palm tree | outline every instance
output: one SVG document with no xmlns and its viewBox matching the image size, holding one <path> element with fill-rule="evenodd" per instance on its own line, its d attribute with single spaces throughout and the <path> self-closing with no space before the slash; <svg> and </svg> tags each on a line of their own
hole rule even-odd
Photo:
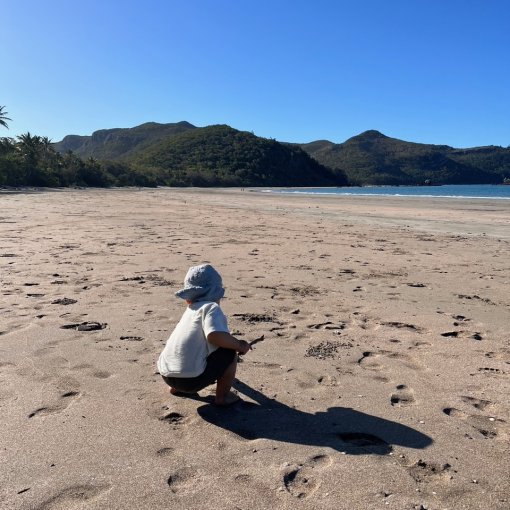
<svg viewBox="0 0 510 510">
<path fill-rule="evenodd" d="M 32 178 L 37 169 L 40 158 L 42 142 L 40 137 L 36 135 L 32 135 L 28 132 L 17 137 L 17 147 L 22 157 L 24 163 L 25 175 L 26 184 L 32 184 Z"/>
<path fill-rule="evenodd" d="M 43 146 L 42 138 L 36 135 L 32 135 L 28 132 L 17 137 L 18 141 L 18 146 L 21 152 L 27 161 L 31 161 L 35 160 L 38 153 L 40 153 Z"/>
<path fill-rule="evenodd" d="M 0 125 L 3 126 L 8 129 L 7 121 L 11 121 L 13 119 L 11 119 L 6 116 L 8 112 L 4 111 L 5 106 L 0 106 Z"/>
<path fill-rule="evenodd" d="M 41 137 L 40 137 L 39 143 L 40 151 L 41 152 L 44 159 L 50 159 L 54 152 L 51 139 L 45 136 Z"/>
</svg>

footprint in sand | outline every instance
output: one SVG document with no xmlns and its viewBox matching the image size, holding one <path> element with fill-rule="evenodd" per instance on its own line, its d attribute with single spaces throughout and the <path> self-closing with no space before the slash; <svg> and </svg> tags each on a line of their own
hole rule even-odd
<svg viewBox="0 0 510 510">
<path fill-rule="evenodd" d="M 487 298 L 484 298 L 477 295 L 472 295 L 456 294 L 456 295 L 459 299 L 466 300 L 474 300 L 487 304 L 491 305 L 495 305 L 496 303 Z"/>
<path fill-rule="evenodd" d="M 383 369 L 383 365 L 376 360 L 381 356 L 377 353 L 366 351 L 362 353 L 362 357 L 358 359 L 357 363 L 363 368 L 368 370 L 379 371 Z"/>
<path fill-rule="evenodd" d="M 502 370 L 497 368 L 491 367 L 480 367 L 479 369 L 478 367 L 478 372 L 489 374 L 498 375 L 502 375 L 506 373 Z"/>
<path fill-rule="evenodd" d="M 461 410 L 454 408 L 444 408 L 443 411 L 447 416 L 454 417 L 465 422 L 480 433 L 484 437 L 493 439 L 499 436 L 501 431 L 501 425 L 507 423 L 503 420 L 498 418 L 481 415 L 471 415 Z"/>
<path fill-rule="evenodd" d="M 425 370 L 423 366 L 414 358 L 406 354 L 402 353 L 387 351 L 381 351 L 388 359 L 393 360 L 397 360 L 405 366 L 413 370 L 421 371 Z"/>
<path fill-rule="evenodd" d="M 484 353 L 485 357 L 492 359 L 499 359 L 504 361 L 508 364 L 510 364 L 510 349 L 506 348 L 504 348 L 496 352 L 492 351 L 491 351 Z"/>
<path fill-rule="evenodd" d="M 472 320 L 462 315 L 452 315 L 452 318 L 457 322 L 468 322 Z"/>
<path fill-rule="evenodd" d="M 492 404 L 492 402 L 488 400 L 480 399 L 468 396 L 460 396 L 461 400 L 465 403 L 470 405 L 477 409 L 482 411 Z"/>
<path fill-rule="evenodd" d="M 234 479 L 236 483 L 241 483 L 247 485 L 252 483 L 253 478 L 251 475 L 243 473 L 242 473 L 235 476 Z"/>
<path fill-rule="evenodd" d="M 423 370 L 423 367 L 412 357 L 406 354 L 383 350 L 376 352 L 366 351 L 362 353 L 362 357 L 357 360 L 357 362 L 362 368 L 374 371 L 380 371 L 384 369 L 384 363 L 381 362 L 386 358 L 388 360 L 397 360 L 405 366 L 413 370 Z"/>
<path fill-rule="evenodd" d="M 394 321 L 390 321 L 388 322 L 382 322 L 381 325 L 400 329 L 404 329 L 409 331 L 420 332 L 424 332 L 423 328 L 417 326 L 409 323 L 405 323 Z"/>
<path fill-rule="evenodd" d="M 197 471 L 190 467 L 184 467 L 169 475 L 166 482 L 172 493 L 182 493 L 186 494 L 195 493 L 201 490 L 199 477 Z"/>
<path fill-rule="evenodd" d="M 91 375 L 99 379 L 106 379 L 110 377 L 112 377 L 112 375 L 110 372 L 103 370 L 99 370 L 99 369 L 91 372 Z"/>
<path fill-rule="evenodd" d="M 352 321 L 351 327 L 356 328 L 356 327 L 365 330 L 369 329 L 369 327 L 371 327 L 369 323 L 369 317 L 359 312 L 353 312 L 352 316 L 355 316 Z"/>
<path fill-rule="evenodd" d="M 318 377 L 317 381 L 320 385 L 333 387 L 338 385 L 336 377 L 332 376 L 326 374 L 322 376 Z"/>
<path fill-rule="evenodd" d="M 416 341 L 407 349 L 411 350 L 418 349 L 422 349 L 428 347 L 432 345 L 430 342 L 422 341 Z"/>
<path fill-rule="evenodd" d="M 441 334 L 442 337 L 449 338 L 468 338 L 479 341 L 483 339 L 483 338 L 480 332 L 474 332 L 472 333 L 468 331 L 460 330 L 453 330 L 455 331 L 450 331 L 442 333 Z"/>
<path fill-rule="evenodd" d="M 377 375 L 373 376 L 373 378 L 374 380 L 379 382 L 386 383 L 390 382 L 390 380 L 388 377 L 381 375 Z"/>
<path fill-rule="evenodd" d="M 93 331 L 105 329 L 107 327 L 107 323 L 101 323 L 93 321 L 87 321 L 80 323 L 74 323 L 68 324 L 61 326 L 61 329 L 73 329 L 79 331 Z"/>
<path fill-rule="evenodd" d="M 189 418 L 178 412 L 170 409 L 170 407 L 166 405 L 157 408 L 149 411 L 149 415 L 154 418 L 162 422 L 171 426 L 175 430 L 177 429 L 189 420 Z"/>
<path fill-rule="evenodd" d="M 160 419 L 160 420 L 174 425 L 179 424 L 183 421 L 184 417 L 184 416 L 179 413 L 175 412 L 170 412 L 158 418 Z"/>
<path fill-rule="evenodd" d="M 71 371 L 80 371 L 82 370 L 87 372 L 89 376 L 95 377 L 101 379 L 106 379 L 113 376 L 113 374 L 105 370 L 99 369 L 93 365 L 88 363 L 83 363 L 81 364 L 75 365 L 70 368 Z"/>
<path fill-rule="evenodd" d="M 321 480 L 317 476 L 320 471 L 330 466 L 332 463 L 330 456 L 321 454 L 312 457 L 308 459 L 302 464 L 285 466 L 282 480 L 285 490 L 298 499 L 306 499 L 315 493 L 319 488 L 321 484 Z"/>
<path fill-rule="evenodd" d="M 99 497 L 111 488 L 111 486 L 107 484 L 100 485 L 82 484 L 84 485 L 75 485 L 65 489 L 35 508 L 35 510 L 66 510 L 71 508 L 80 507 L 87 504 L 85 502 L 90 501 Z"/>
<path fill-rule="evenodd" d="M 165 457 L 171 455 L 174 450 L 172 447 L 164 447 L 157 450 L 156 455 L 159 457 Z"/>
<path fill-rule="evenodd" d="M 69 305 L 77 303 L 77 300 L 70 298 L 65 297 L 63 298 L 57 299 L 51 302 L 51 304 L 57 304 L 66 306 Z"/>
<path fill-rule="evenodd" d="M 31 412 L 27 417 L 30 418 L 52 414 L 61 412 L 65 409 L 76 399 L 81 395 L 78 391 L 67 391 L 60 396 L 60 400 L 55 403 L 46 406 L 40 407 Z"/>
<path fill-rule="evenodd" d="M 411 405 L 415 402 L 415 398 L 414 398 L 412 389 L 408 388 L 405 384 L 400 384 L 396 386 L 396 391 L 391 395 L 390 400 L 392 406 L 406 407 Z"/>
<path fill-rule="evenodd" d="M 441 464 L 434 462 L 428 462 L 420 459 L 412 465 L 407 467 L 407 469 L 411 477 L 418 483 L 444 481 L 444 482 L 448 481 L 451 477 L 452 466 L 448 463 Z"/>
</svg>

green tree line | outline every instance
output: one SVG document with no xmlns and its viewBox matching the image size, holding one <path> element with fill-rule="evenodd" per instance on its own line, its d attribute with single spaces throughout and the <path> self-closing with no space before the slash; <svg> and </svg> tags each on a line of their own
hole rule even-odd
<svg viewBox="0 0 510 510">
<path fill-rule="evenodd" d="M 57 187 L 84 186 L 102 187 L 117 186 L 155 186 L 157 181 L 149 175 L 145 175 L 126 164 L 115 162 L 100 162 L 92 158 L 84 160 L 75 155 L 72 151 L 61 154 L 54 150 L 51 140 L 46 137 L 33 135 L 28 132 L 15 138 L 4 137 L 0 139 L 0 186 L 16 186 Z"/>
<path fill-rule="evenodd" d="M 51 141 L 48 137 L 33 135 L 28 132 L 14 138 L 8 137 L 0 137 L 0 186 L 29 186 L 52 187 L 87 186 L 103 187 L 110 186 L 156 186 L 155 180 L 151 176 L 145 175 L 125 164 L 114 162 L 99 162 L 92 158 L 85 160 L 81 159 L 71 151 L 61 154 L 54 149 Z M 9 118 L 4 106 L 0 106 L 0 125 L 8 129 Z"/>
</svg>

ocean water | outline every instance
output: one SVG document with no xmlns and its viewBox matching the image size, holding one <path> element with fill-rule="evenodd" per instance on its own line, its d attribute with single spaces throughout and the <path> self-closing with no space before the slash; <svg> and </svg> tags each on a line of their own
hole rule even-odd
<svg viewBox="0 0 510 510">
<path fill-rule="evenodd" d="M 352 187 L 310 188 L 273 188 L 260 190 L 261 192 L 283 194 L 337 195 L 386 196 L 407 196 L 426 197 L 461 198 L 486 199 L 510 199 L 510 185 L 445 185 L 441 186 L 386 186 Z"/>
</svg>

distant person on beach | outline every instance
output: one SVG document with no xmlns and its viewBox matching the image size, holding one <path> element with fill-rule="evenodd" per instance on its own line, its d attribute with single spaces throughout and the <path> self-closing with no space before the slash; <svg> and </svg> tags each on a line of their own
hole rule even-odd
<svg viewBox="0 0 510 510">
<path fill-rule="evenodd" d="M 210 264 L 204 264 L 191 267 L 185 276 L 183 289 L 176 292 L 176 296 L 185 300 L 188 306 L 168 340 L 157 362 L 158 369 L 164 380 L 170 387 L 170 392 L 175 395 L 194 393 L 216 382 L 216 392 L 215 403 L 223 407 L 240 399 L 231 389 L 235 377 L 237 365 L 237 353 L 246 354 L 251 348 L 248 342 L 237 339 L 229 333 L 226 317 L 219 306 L 220 301 L 224 294 L 221 276 Z"/>
</svg>

